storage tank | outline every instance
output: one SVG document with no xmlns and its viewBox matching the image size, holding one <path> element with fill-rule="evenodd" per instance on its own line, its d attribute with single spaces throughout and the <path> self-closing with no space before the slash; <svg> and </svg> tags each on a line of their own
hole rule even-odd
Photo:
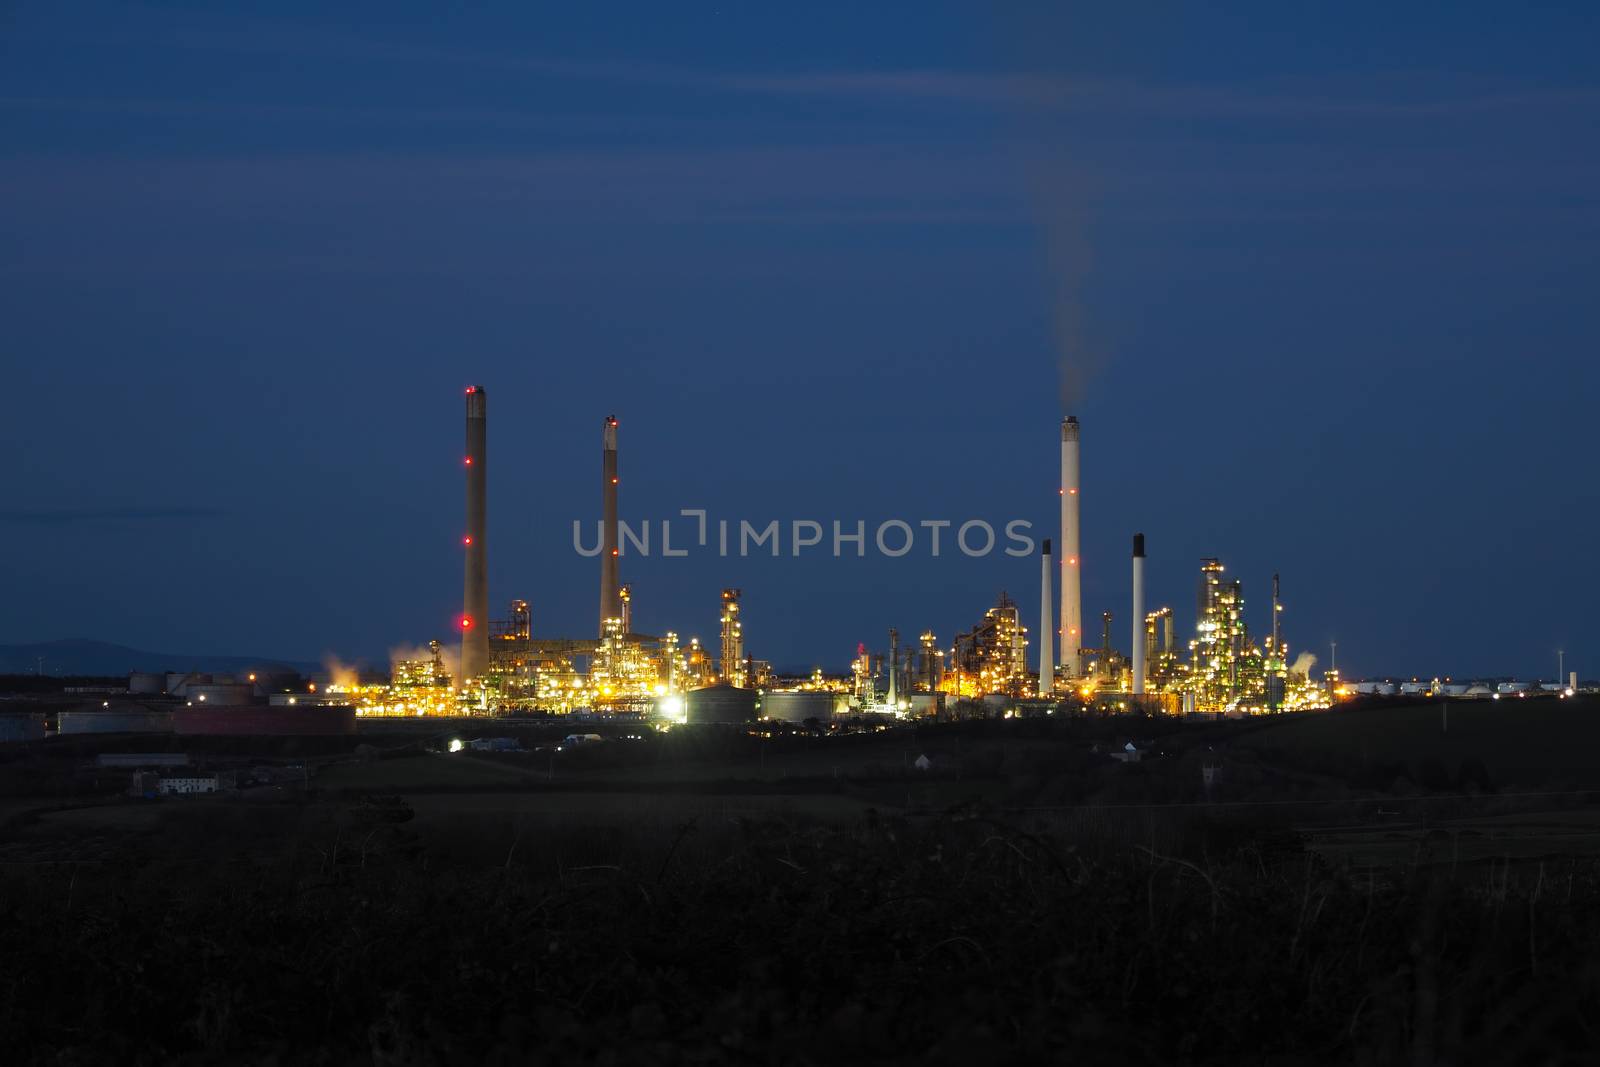
<svg viewBox="0 0 1600 1067">
<path fill-rule="evenodd" d="M 760 709 L 763 718 L 796 723 L 812 719 L 827 721 L 833 717 L 837 699 L 834 693 L 813 691 L 788 692 L 784 691 L 768 691 L 761 694 Z"/>
<path fill-rule="evenodd" d="M 131 672 L 129 676 L 128 690 L 130 694 L 159 695 L 165 692 L 166 679 L 165 674 L 145 672 Z"/>
<path fill-rule="evenodd" d="M 1003 715 L 1005 711 L 1011 709 L 1013 702 L 1009 695 L 997 693 L 993 694 L 985 694 L 981 699 L 987 714 L 998 717 Z"/>
<path fill-rule="evenodd" d="M 686 722 L 690 724 L 711 723 L 745 723 L 755 721 L 759 704 L 756 690 L 736 687 L 725 683 L 704 688 L 692 690 L 685 694 Z"/>
<path fill-rule="evenodd" d="M 41 714 L 0 715 L 0 743 L 40 740 L 45 736 L 45 716 Z"/>
<path fill-rule="evenodd" d="M 60 736 L 88 734 L 133 733 L 170 733 L 173 728 L 173 712 L 139 709 L 90 711 L 64 711 L 58 716 L 57 731 Z"/>
<path fill-rule="evenodd" d="M 356 731 L 355 709 L 352 705 L 273 707 L 259 705 L 226 707 L 205 707 L 194 705 L 176 709 L 173 715 L 176 732 L 181 735 L 294 736 L 351 735 Z"/>
<path fill-rule="evenodd" d="M 163 690 L 170 695 L 182 695 L 188 685 L 209 683 L 213 680 L 210 674 L 191 672 L 166 672 Z"/>
<path fill-rule="evenodd" d="M 184 695 L 187 700 L 196 704 L 204 703 L 215 706 L 238 706 L 253 704 L 256 698 L 254 686 L 247 683 L 221 683 L 212 682 L 186 685 Z"/>
<path fill-rule="evenodd" d="M 945 703 L 945 694 L 940 691 L 930 693 L 912 693 L 908 695 L 910 707 L 909 714 L 914 717 L 923 718 L 936 717 L 943 712 Z"/>
<path fill-rule="evenodd" d="M 1462 683 L 1445 683 L 1438 687 L 1438 692 L 1443 695 L 1456 696 L 1461 696 L 1467 694 L 1471 688 L 1468 684 Z"/>
</svg>

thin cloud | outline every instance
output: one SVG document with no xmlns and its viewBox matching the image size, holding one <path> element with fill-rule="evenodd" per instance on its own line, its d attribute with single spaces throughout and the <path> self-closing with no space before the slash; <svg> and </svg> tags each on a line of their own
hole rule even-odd
<svg viewBox="0 0 1600 1067">
<path fill-rule="evenodd" d="M 0 509 L 0 522 L 37 525 L 64 525 L 89 522 L 130 520 L 137 521 L 187 519 L 213 519 L 225 516 L 227 512 L 221 508 L 203 507 L 175 507 L 159 508 L 118 507 L 114 508 L 40 509 Z"/>
<path fill-rule="evenodd" d="M 77 40 L 81 42 L 190 50 L 416 66 L 434 65 L 521 73 L 540 78 L 752 95 L 843 98 L 888 103 L 937 103 L 997 110 L 1022 105 L 1053 112 L 1200 119 L 1424 119 L 1467 114 L 1600 105 L 1600 88 L 1588 86 L 1550 87 L 1496 86 L 1475 90 L 1429 83 L 1426 77 L 1407 74 L 1380 80 L 1389 92 L 1374 96 L 1372 78 L 1359 84 L 1289 83 L 1226 86 L 1109 80 L 1034 71 L 967 71 L 929 69 L 806 71 L 778 74 L 726 71 L 634 60 L 577 60 L 383 41 L 341 34 L 307 35 L 264 26 L 245 31 L 185 27 L 163 33 L 123 33 Z M 516 123 L 540 120 L 538 113 L 464 110 L 411 113 L 415 117 L 444 121 Z M 303 110 L 262 105 L 217 105 L 180 101 L 140 101 L 132 109 L 231 108 L 288 116 Z M 114 101 L 39 101 L 38 107 L 116 107 Z M 352 109 L 349 116 L 387 117 L 374 109 Z M 0 106 L 28 106 L 29 101 L 12 99 Z"/>
</svg>

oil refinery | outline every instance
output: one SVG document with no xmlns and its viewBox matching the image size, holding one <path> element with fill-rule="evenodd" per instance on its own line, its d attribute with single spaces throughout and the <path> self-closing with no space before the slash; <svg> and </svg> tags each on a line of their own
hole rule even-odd
<svg viewBox="0 0 1600 1067">
<path fill-rule="evenodd" d="M 439 640 L 413 656 L 396 658 L 384 683 L 335 678 L 321 699 L 353 705 L 359 717 L 543 714 L 635 717 L 667 723 L 834 717 L 955 718 L 1117 711 L 1196 716 L 1268 714 L 1327 706 L 1339 692 L 1335 670 L 1313 679 L 1310 655 L 1290 661 L 1277 575 L 1273 576 L 1266 625 L 1251 633 L 1241 580 L 1229 577 L 1219 557 L 1199 560 L 1195 632 L 1184 648 L 1177 644 L 1172 606 L 1146 607 L 1146 535 L 1133 534 L 1126 649 L 1113 640 L 1114 610 L 1101 611 L 1098 642 L 1091 644 L 1084 630 L 1080 421 L 1070 414 L 1060 423 L 1059 562 L 1048 538 L 1041 542 L 1038 641 L 1031 642 L 1020 604 L 1004 591 L 944 646 L 930 629 L 904 645 L 892 628 L 878 651 L 858 642 L 848 675 L 783 677 L 749 652 L 746 633 L 743 589 L 708 590 L 703 618 L 716 621 L 715 649 L 677 631 L 639 633 L 633 625 L 635 588 L 621 579 L 619 421 L 609 414 L 601 422 L 599 607 L 590 636 L 536 636 L 528 599 L 510 599 L 503 618 L 488 619 L 488 402 L 484 386 L 466 388 L 464 580 L 458 652 L 451 667 Z"/>
</svg>

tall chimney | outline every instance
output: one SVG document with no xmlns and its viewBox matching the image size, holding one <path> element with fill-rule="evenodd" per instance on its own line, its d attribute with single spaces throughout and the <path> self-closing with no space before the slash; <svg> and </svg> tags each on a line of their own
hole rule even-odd
<svg viewBox="0 0 1600 1067">
<path fill-rule="evenodd" d="M 603 450 L 602 495 L 603 503 L 601 551 L 601 575 L 599 613 L 599 632 L 604 637 L 606 620 L 622 618 L 622 609 L 619 585 L 618 490 L 617 418 L 608 415 L 603 424 Z"/>
<path fill-rule="evenodd" d="M 1053 565 L 1051 540 L 1046 538 L 1042 541 L 1041 562 L 1041 615 L 1038 690 L 1041 697 L 1048 697 L 1053 692 L 1055 667 L 1054 645 L 1052 573 Z"/>
<path fill-rule="evenodd" d="M 888 702 L 893 713 L 898 713 L 899 695 L 898 679 L 899 669 L 899 655 L 898 632 L 896 628 L 890 628 L 889 633 L 890 644 L 888 688 Z"/>
<path fill-rule="evenodd" d="M 1060 623 L 1061 629 L 1060 661 L 1068 679 L 1080 677 L 1080 650 L 1083 644 L 1080 577 L 1079 425 L 1075 416 L 1068 415 L 1063 421 L 1061 428 L 1061 520 L 1062 570 Z"/>
<path fill-rule="evenodd" d="M 463 609 L 460 624 L 462 639 L 458 688 L 487 674 L 489 662 L 487 565 L 486 558 L 486 391 L 480 385 L 466 388 L 466 451 L 464 460 L 466 476 L 466 531 L 463 538 L 465 553 L 465 574 Z"/>
<path fill-rule="evenodd" d="M 1133 535 L 1132 560 L 1132 615 L 1133 619 L 1132 664 L 1132 693 L 1139 696 L 1145 694 L 1146 670 L 1146 655 L 1144 595 L 1145 539 L 1143 533 Z"/>
</svg>

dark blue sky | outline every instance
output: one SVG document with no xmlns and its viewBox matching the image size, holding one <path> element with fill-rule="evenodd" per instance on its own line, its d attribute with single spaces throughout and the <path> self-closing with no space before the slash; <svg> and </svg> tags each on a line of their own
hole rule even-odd
<svg viewBox="0 0 1600 1067">
<path fill-rule="evenodd" d="M 1191 625 L 1198 558 L 1223 556 L 1261 624 L 1271 572 L 1283 572 L 1288 640 L 1323 655 L 1334 638 L 1347 673 L 1552 673 L 1558 646 L 1575 668 L 1597 674 L 1594 438 L 1600 279 L 1600 106 L 1593 7 L 1562 13 L 1485 4 L 1167 5 L 710 5 L 334 5 L 275 3 L 221 15 L 212 4 L 15 3 L 0 9 L 0 441 L 8 460 L 0 522 L 0 641 L 86 636 L 188 652 L 366 656 L 449 632 L 460 602 L 462 386 L 484 383 L 491 402 L 491 601 L 529 598 L 540 634 L 593 632 L 598 571 L 571 551 L 571 520 L 596 514 L 601 417 L 621 417 L 624 517 L 657 519 L 697 505 L 728 519 L 1030 519 L 1054 535 L 1058 360 L 1068 363 L 1084 428 L 1085 615 L 1111 608 L 1126 643 L 1128 534 L 1148 534 L 1151 594 Z M 642 628 L 715 637 L 718 589 L 742 585 L 751 651 L 786 666 L 843 665 L 859 640 L 968 627 L 1004 586 L 1035 615 L 1037 561 L 919 551 L 902 559 L 624 559 Z"/>
</svg>

